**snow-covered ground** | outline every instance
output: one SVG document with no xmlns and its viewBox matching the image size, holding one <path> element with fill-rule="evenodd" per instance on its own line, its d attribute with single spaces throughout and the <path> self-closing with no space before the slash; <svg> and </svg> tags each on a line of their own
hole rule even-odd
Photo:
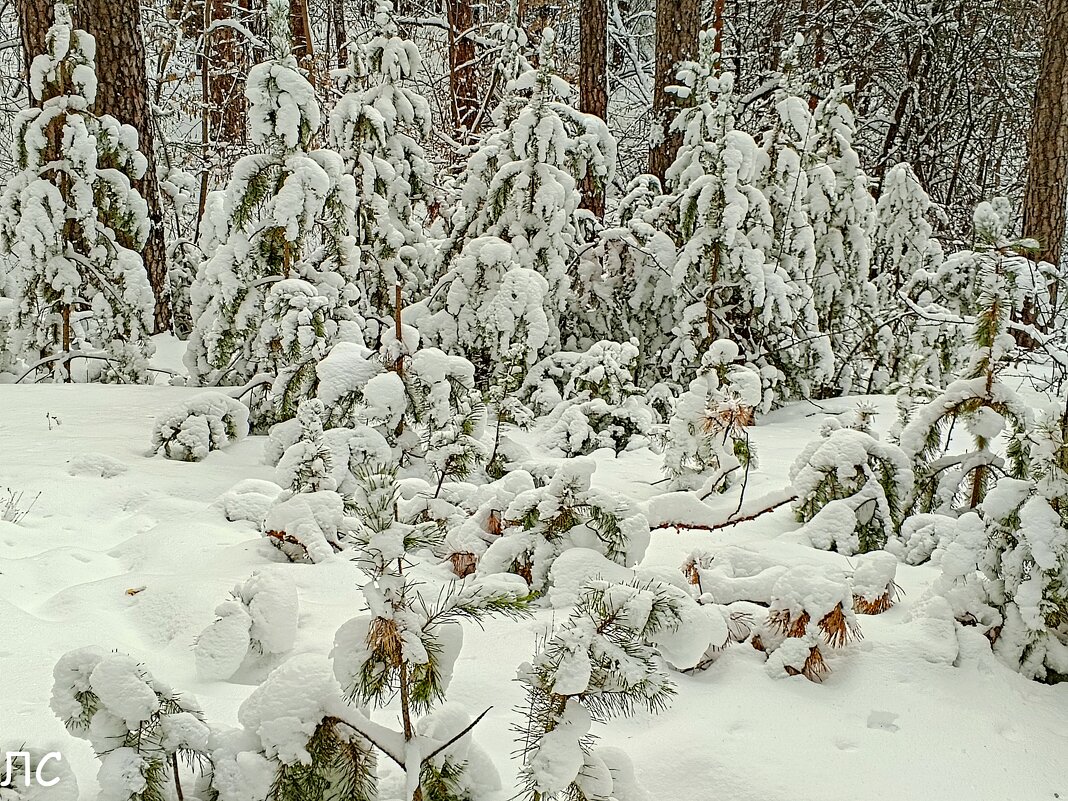
<svg viewBox="0 0 1068 801">
<path fill-rule="evenodd" d="M 342 557 L 318 565 L 288 564 L 250 523 L 227 522 L 214 501 L 242 478 L 271 478 L 273 470 L 260 462 L 264 438 L 251 437 L 194 465 L 147 455 L 156 414 L 197 391 L 179 387 L 0 386 L 0 486 L 23 493 L 23 506 L 41 494 L 20 524 L 0 522 L 0 604 L 5 634 L 0 641 L 0 746 L 13 750 L 25 742 L 58 749 L 74 765 L 84 799 L 96 799 L 96 762 L 87 743 L 71 738 L 49 709 L 53 667 L 63 652 L 92 644 L 133 654 L 163 681 L 196 696 L 214 725 L 235 725 L 237 708 L 272 664 L 228 682 L 197 681 L 191 644 L 233 587 L 257 569 L 284 571 L 294 578 L 300 593 L 300 622 L 295 652 L 329 653 L 336 628 L 361 610 L 360 573 Z M 947 608 L 924 598 L 938 568 L 901 566 L 896 577 L 906 595 L 884 615 L 861 618 L 864 639 L 828 655 L 831 671 L 822 684 L 768 676 L 762 652 L 735 645 L 703 673 L 676 676 L 679 691 L 671 707 L 657 718 L 641 713 L 598 731 L 604 742 L 628 750 L 643 784 L 656 801 L 760 801 L 948 799 L 1030 801 L 1068 797 L 1068 780 L 1059 761 L 1068 746 L 1068 686 L 1047 686 L 1026 680 L 996 661 L 981 634 L 954 626 Z M 527 621 L 492 620 L 484 629 L 469 627 L 449 697 L 475 714 L 492 705 L 475 736 L 492 755 L 507 785 L 501 801 L 511 795 L 514 707 L 522 699 L 514 669 L 533 654 L 537 635 L 562 612 L 544 609 Z M 676 569 L 693 550 L 736 545 L 766 551 L 783 564 L 843 563 L 845 558 L 801 544 L 788 506 L 749 522 L 716 531 L 656 529 L 643 565 Z M 783 489 L 792 458 L 815 433 L 822 412 L 809 403 L 775 412 L 753 432 L 761 464 L 750 479 L 746 497 L 757 498 Z M 621 455 L 598 451 L 594 484 L 625 493 L 647 505 L 651 521 L 693 513 L 676 499 L 662 497 L 658 457 L 643 449 Z M 737 504 L 737 492 L 712 500 L 707 519 L 726 516 Z M 879 425 L 884 429 L 893 415 L 891 400 L 881 399 Z M 845 411 L 850 400 L 827 402 L 829 410 Z"/>
</svg>

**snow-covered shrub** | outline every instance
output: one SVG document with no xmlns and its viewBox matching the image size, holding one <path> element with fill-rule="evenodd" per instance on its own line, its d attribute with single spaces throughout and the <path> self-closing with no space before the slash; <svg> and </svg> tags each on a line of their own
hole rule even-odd
<svg viewBox="0 0 1068 801">
<path fill-rule="evenodd" d="M 194 702 L 187 696 L 181 696 L 156 679 L 130 656 L 90 648 L 71 651 L 61 657 L 53 671 L 54 681 L 51 708 L 70 733 L 89 742 L 101 763 L 97 779 L 100 786 L 99 801 L 145 801 L 149 799 L 170 797 L 170 784 L 178 786 L 182 779 L 174 771 L 182 764 L 190 765 L 192 774 L 205 773 L 209 763 L 208 754 L 210 731 Z M 196 789 L 187 775 L 185 787 Z"/>
<path fill-rule="evenodd" d="M 333 475 L 333 450 L 327 444 L 323 428 L 325 408 L 319 399 L 301 401 L 296 417 L 300 430 L 300 438 L 286 449 L 277 465 L 278 483 L 292 493 L 316 492 L 322 490 L 335 491 L 339 486 Z"/>
<path fill-rule="evenodd" d="M 213 739 L 212 758 L 214 765 L 213 789 L 220 801 L 310 801 L 314 799 L 335 798 L 350 801 L 374 801 L 377 797 L 376 757 L 362 731 L 372 727 L 365 717 L 346 703 L 328 660 L 315 654 L 303 654 L 291 658 L 273 670 L 262 684 L 255 688 L 238 710 L 239 729 L 221 733 Z"/>
<path fill-rule="evenodd" d="M 941 514 L 920 513 L 911 515 L 904 519 L 896 536 L 890 538 L 885 549 L 892 553 L 901 561 L 910 565 L 917 565 L 927 562 L 938 549 L 947 547 L 953 540 L 956 532 L 956 526 L 954 518 Z"/>
<path fill-rule="evenodd" d="M 223 200 L 212 205 L 220 217 L 211 223 L 220 244 L 202 265 L 191 291 L 193 327 L 185 360 L 193 379 L 206 384 L 250 384 L 252 416 L 257 426 L 293 415 L 300 400 L 314 388 L 314 366 L 356 317 L 351 304 L 358 297 L 357 276 L 359 256 L 350 233 L 357 200 L 355 183 L 337 152 L 308 149 L 321 121 L 315 89 L 299 70 L 289 44 L 289 9 L 282 1 L 268 2 L 271 59 L 251 68 L 246 84 L 251 142 L 262 150 L 237 161 Z"/>
<path fill-rule="evenodd" d="M 377 1 L 371 30 L 364 41 L 350 41 L 347 47 L 348 67 L 336 72 L 342 94 L 331 113 L 328 126 L 328 142 L 343 157 L 345 173 L 353 176 L 360 201 L 354 213 L 355 244 L 361 251 L 361 293 L 357 308 L 362 317 L 382 321 L 396 316 L 396 289 L 400 287 L 416 298 L 424 289 L 425 234 L 419 221 L 432 192 L 433 173 L 417 137 L 429 134 L 431 119 L 428 101 L 407 84 L 419 76 L 421 61 L 416 43 L 399 35 L 391 2 Z M 377 341 L 379 332 L 369 331 L 371 342 Z"/>
<path fill-rule="evenodd" d="M 596 463 L 586 456 L 561 462 L 547 486 L 527 490 L 516 496 L 504 511 L 502 535 L 494 541 L 482 556 L 478 569 L 479 575 L 509 572 L 523 576 L 534 593 L 546 591 L 550 567 L 559 554 L 572 547 L 591 548 L 626 568 L 637 564 L 644 555 L 650 539 L 649 523 L 632 502 L 621 495 L 592 488 L 591 482 Z"/>
<path fill-rule="evenodd" d="M 854 611 L 853 593 L 848 583 L 820 576 L 805 566 L 787 569 L 776 581 L 771 592 L 772 597 L 767 618 L 753 636 L 753 646 L 769 654 L 767 668 L 770 675 L 802 675 L 812 681 L 821 681 L 828 669 L 824 648 L 842 648 L 862 635 Z"/>
<path fill-rule="evenodd" d="M 568 379 L 562 390 L 562 399 L 550 415 L 541 443 L 542 448 L 569 456 L 588 454 L 600 448 L 611 448 L 618 453 L 627 448 L 635 438 L 650 434 L 654 416 L 633 379 L 640 353 L 636 341 L 620 343 L 605 340 L 597 343 L 576 358 L 570 368 Z"/>
<path fill-rule="evenodd" d="M 844 427 L 826 431 L 825 435 L 807 445 L 791 467 L 790 478 L 792 488 L 797 497 L 793 504 L 798 520 L 806 524 L 802 529 L 814 547 L 835 550 L 846 555 L 882 549 L 901 524 L 905 514 L 914 479 L 908 458 L 898 445 L 881 442 L 862 430 Z"/>
<path fill-rule="evenodd" d="M 70 381 L 72 358 L 87 357 L 86 377 L 113 382 L 147 381 L 147 359 L 154 350 L 149 337 L 154 299 L 139 251 L 147 240 L 150 224 L 145 202 L 130 183 L 143 175 L 148 162 L 138 150 L 137 130 L 108 115 L 95 115 L 91 110 L 96 96 L 95 39 L 84 31 L 73 28 L 69 7 L 61 3 L 55 5 L 55 22 L 46 35 L 46 52 L 35 57 L 30 68 L 30 91 L 38 104 L 16 115 L 13 125 L 13 155 L 17 168 L 0 199 L 0 248 L 13 259 L 12 285 L 18 305 L 15 320 L 23 355 L 40 377 Z"/>
<path fill-rule="evenodd" d="M 678 399 L 668 423 L 664 445 L 664 468 L 674 489 L 699 489 L 706 486 L 709 491 L 723 491 L 740 479 L 755 462 L 755 453 L 746 430 L 754 421 L 755 411 L 761 401 L 760 377 L 753 369 L 732 364 L 739 356 L 739 348 L 728 340 L 717 340 L 705 355 L 705 366 Z"/>
<path fill-rule="evenodd" d="M 994 450 L 995 441 L 1005 432 L 1016 433 L 1026 430 L 1030 420 L 1030 409 L 1000 375 L 1017 343 L 1008 329 L 1011 316 L 1021 305 L 1017 278 L 1025 258 L 1005 255 L 1007 248 L 997 241 L 988 244 L 981 264 L 979 312 L 973 325 L 971 349 L 962 375 L 926 404 L 914 408 L 898 439 L 902 448 L 912 461 L 916 479 L 914 506 L 916 511 L 953 513 L 958 510 L 977 509 L 997 472 L 1006 472 L 1006 459 Z M 959 421 L 973 439 L 974 449 L 960 454 L 948 453 L 952 432 Z M 1023 474 L 1022 455 L 1011 447 L 1008 453 L 1012 475 Z M 1020 441 L 1012 437 L 1010 447 Z"/>
<path fill-rule="evenodd" d="M 403 344 L 398 341 L 393 331 L 384 331 L 382 349 L 377 355 L 350 343 L 339 343 L 317 367 L 320 383 L 318 397 L 330 411 L 330 421 L 373 427 L 384 437 L 398 458 L 407 463 L 414 460 L 425 469 L 427 479 L 437 483 L 439 493 L 444 481 L 464 478 L 488 459 L 489 453 L 481 441 L 485 420 L 485 410 L 481 395 L 475 385 L 475 368 L 467 359 L 447 354 L 436 348 L 419 348 L 419 332 L 405 325 L 402 330 Z"/>
<path fill-rule="evenodd" d="M 19 362 L 14 328 L 17 303 L 13 300 L 0 294 L 0 383 L 7 383 L 14 379 Z"/>
<path fill-rule="evenodd" d="M 462 485 L 461 497 L 455 499 L 458 516 L 446 526 L 440 547 L 434 550 L 441 556 L 454 562 L 459 561 L 477 563 L 491 543 L 501 536 L 505 526 L 504 514 L 518 494 L 535 489 L 535 481 L 532 475 L 525 470 L 517 469 L 488 484 L 474 485 Z"/>
<path fill-rule="evenodd" d="M 556 628 L 540 647 L 533 661 L 519 667 L 518 677 L 526 692 L 525 721 L 520 727 L 523 766 L 520 777 L 524 799 L 627 798 L 641 797 L 626 757 L 619 751 L 608 752 L 591 744 L 591 724 L 630 714 L 636 705 L 655 713 L 666 707 L 676 689 L 653 641 L 657 634 L 678 630 L 683 623 L 679 594 L 663 582 L 635 582 L 627 585 L 596 580 L 591 581 L 568 620 Z"/>
<path fill-rule="evenodd" d="M 152 453 L 163 452 L 167 458 L 185 461 L 202 461 L 212 450 L 218 450 L 247 436 L 249 429 L 249 411 L 245 405 L 231 397 L 219 392 L 205 392 L 193 396 L 157 418 L 153 426 Z"/>
<path fill-rule="evenodd" d="M 273 545 L 281 550 L 290 561 L 309 561 L 315 563 L 326 561 L 342 548 L 342 539 L 352 526 L 345 514 L 345 500 L 335 491 L 327 490 L 295 492 L 283 490 L 267 511 L 263 524 L 263 533 Z"/>
<path fill-rule="evenodd" d="M 257 572 L 234 587 L 229 598 L 215 609 L 216 620 L 203 630 L 197 639 L 194 652 L 198 676 L 204 680 L 227 680 L 235 674 L 249 655 L 267 655 L 284 653 L 292 648 L 296 636 L 299 608 L 296 586 L 288 576 L 280 572 Z"/>
</svg>

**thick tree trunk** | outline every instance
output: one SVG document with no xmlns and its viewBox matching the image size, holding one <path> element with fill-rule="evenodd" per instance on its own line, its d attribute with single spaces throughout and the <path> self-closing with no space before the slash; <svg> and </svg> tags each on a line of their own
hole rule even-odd
<svg viewBox="0 0 1068 801">
<path fill-rule="evenodd" d="M 53 3 L 48 0 L 16 0 L 16 7 L 20 22 L 20 33 L 23 50 L 25 75 L 28 81 L 30 64 L 35 56 L 44 52 L 45 46 L 46 34 L 54 19 Z"/>
<path fill-rule="evenodd" d="M 475 63 L 476 55 L 475 43 L 471 35 L 474 24 L 474 16 L 471 0 L 445 0 L 449 28 L 450 96 L 455 139 L 464 144 L 471 142 L 479 111 L 478 82 Z"/>
<path fill-rule="evenodd" d="M 666 171 L 674 160 L 681 143 L 681 134 L 670 132 L 670 127 L 680 109 L 689 103 L 668 92 L 667 87 L 677 84 L 677 70 L 680 62 L 696 60 L 698 55 L 698 38 L 701 21 L 701 5 L 699 0 L 658 0 L 656 10 L 656 51 L 652 116 L 652 144 L 649 155 L 649 171 L 663 182 Z"/>
<path fill-rule="evenodd" d="M 608 19 L 607 0 L 582 0 L 580 10 L 580 110 L 607 120 L 608 105 L 607 84 L 607 25 Z M 582 187 L 582 206 L 603 218 L 605 203 L 604 187 L 599 187 L 591 174 L 586 174 Z"/>
<path fill-rule="evenodd" d="M 134 184 L 146 202 L 152 229 L 142 255 L 155 298 L 154 334 L 169 330 L 171 316 L 167 275 L 167 261 L 163 230 L 162 210 L 156 168 L 153 121 L 149 100 L 145 44 L 140 19 L 140 0 L 80 0 L 76 23 L 97 38 L 96 65 L 98 87 L 94 110 L 97 114 L 109 114 L 137 129 L 139 136 L 139 147 L 149 163 L 144 177 Z"/>
<path fill-rule="evenodd" d="M 131 124 L 138 132 L 140 149 L 149 164 L 145 176 L 133 184 L 146 201 L 152 229 L 142 255 L 155 298 L 154 331 L 158 333 L 169 329 L 170 315 L 166 252 L 163 236 L 162 213 L 156 169 L 153 123 L 149 100 L 145 45 L 141 28 L 139 0 L 80 0 L 72 5 L 75 25 L 96 37 L 97 96 L 93 109 L 95 113 L 112 115 L 121 122 Z M 44 51 L 46 33 L 53 20 L 53 0 L 18 0 L 22 41 L 28 66 L 34 56 Z"/>
<path fill-rule="evenodd" d="M 1040 247 L 1040 258 L 1055 265 L 1060 263 L 1066 223 L 1066 194 L 1068 190 L 1068 46 L 1068 0 L 1046 0 L 1046 27 L 1029 140 L 1028 171 L 1024 201 L 1023 234 L 1038 240 Z"/>
</svg>

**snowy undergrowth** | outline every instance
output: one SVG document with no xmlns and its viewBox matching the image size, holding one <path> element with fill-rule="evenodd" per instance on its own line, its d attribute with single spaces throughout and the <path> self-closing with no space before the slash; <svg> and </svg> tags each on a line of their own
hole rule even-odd
<svg viewBox="0 0 1068 801">
<path fill-rule="evenodd" d="M 17 637 L 0 646 L 3 674 L 15 691 L 0 708 L 3 742 L 58 744 L 78 778 L 82 799 L 97 799 L 97 762 L 87 741 L 71 739 L 49 709 L 53 666 L 69 649 L 92 645 L 132 655 L 160 681 L 194 697 L 214 726 L 237 726 L 239 708 L 270 667 L 257 656 L 227 682 L 198 678 L 193 642 L 216 618 L 216 607 L 255 571 L 283 571 L 297 589 L 300 616 L 291 650 L 271 658 L 327 657 L 337 628 L 364 607 L 362 574 L 344 558 L 317 564 L 288 564 L 249 520 L 228 521 L 217 501 L 239 481 L 272 481 L 276 471 L 261 462 L 265 437 L 249 437 L 192 464 L 144 455 L 157 413 L 192 398 L 196 391 L 165 387 L 80 387 L 76 397 L 64 386 L 0 387 L 4 449 L 0 483 L 42 496 L 20 524 L 0 523 L 0 609 Z M 857 615 L 863 638 L 822 652 L 829 669 L 822 683 L 768 676 L 764 655 L 746 645 L 728 647 L 703 673 L 672 673 L 677 692 L 668 708 L 654 718 L 646 711 L 594 728 L 600 749 L 620 748 L 630 756 L 638 781 L 655 798 L 710 798 L 709 772 L 717 776 L 716 795 L 742 800 L 797 801 L 796 777 L 815 764 L 835 764 L 820 777 L 821 798 L 854 799 L 859 781 L 871 799 L 1019 797 L 1019 776 L 1028 776 L 1027 798 L 1050 798 L 1063 787 L 1056 760 L 1068 740 L 1068 698 L 1063 689 L 1030 682 L 1001 664 L 977 629 L 956 628 L 950 604 L 927 593 L 942 571 L 938 564 L 898 565 L 895 579 L 904 592 L 893 607 L 879 616 Z M 661 457 L 644 449 L 594 452 L 593 487 L 625 496 L 641 510 L 655 529 L 636 578 L 658 576 L 686 586 L 679 566 L 699 549 L 759 576 L 761 565 L 792 565 L 857 584 L 859 559 L 811 548 L 788 506 L 744 524 L 712 532 L 654 527 L 666 522 L 717 523 L 738 506 L 737 488 L 699 504 L 692 494 L 667 492 L 660 480 Z M 493 707 L 474 731 L 505 785 L 493 798 L 503 801 L 516 790 L 512 708 L 523 701 L 523 687 L 514 681 L 519 663 L 533 660 L 537 640 L 570 615 L 570 600 L 561 597 L 558 608 L 537 610 L 529 621 L 488 620 L 484 630 L 468 625 L 448 698 L 469 713 Z M 782 490 L 789 468 L 826 414 L 806 403 L 775 412 L 750 430 L 762 465 L 749 476 L 746 505 Z M 401 797 L 404 777 L 383 761 L 381 787 L 384 798 Z M 883 438 L 894 415 L 892 398 L 877 398 L 874 426 Z M 512 433 L 537 458 L 539 431 Z M 826 402 L 828 412 L 849 412 L 854 400 Z M 999 760 L 975 760 L 996 742 Z M 396 707 L 386 707 L 379 720 L 393 725 Z M 776 759 L 752 758 L 773 747 Z M 754 627 L 768 611 L 754 608 Z"/>
</svg>

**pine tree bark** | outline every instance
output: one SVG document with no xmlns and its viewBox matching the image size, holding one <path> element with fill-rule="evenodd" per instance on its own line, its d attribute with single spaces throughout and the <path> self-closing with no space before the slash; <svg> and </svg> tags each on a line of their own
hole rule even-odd
<svg viewBox="0 0 1068 801">
<path fill-rule="evenodd" d="M 76 23 L 97 38 L 96 65 L 98 87 L 94 110 L 97 114 L 110 114 L 121 122 L 131 124 L 138 132 L 140 149 L 148 163 L 145 175 L 133 184 L 146 202 L 152 228 L 142 256 L 155 299 L 154 318 L 154 333 L 169 331 L 171 314 L 167 274 L 167 258 L 163 232 L 162 209 L 156 167 L 153 121 L 149 98 L 145 42 L 141 22 L 140 0 L 81 0 L 77 6 Z"/>
<path fill-rule="evenodd" d="M 22 44 L 24 61 L 24 73 L 28 81 L 30 64 L 35 56 L 44 52 L 47 32 L 53 21 L 54 13 L 52 0 L 16 0 L 16 7 L 20 22 L 20 35 Z"/>
<path fill-rule="evenodd" d="M 1023 234 L 1038 240 L 1040 258 L 1055 265 L 1060 263 L 1066 224 L 1066 195 L 1068 191 L 1068 46 L 1068 0 L 1046 0 L 1046 25 L 1029 140 L 1027 180 L 1024 199 Z M 1051 289 L 1055 299 L 1056 287 Z"/>
<path fill-rule="evenodd" d="M 701 19 L 701 5 L 699 0 L 658 0 L 656 10 L 656 49 L 652 117 L 652 144 L 649 155 L 649 171 L 663 182 L 667 170 L 674 160 L 681 143 L 681 134 L 670 131 L 670 127 L 680 109 L 688 105 L 690 101 L 681 99 L 668 91 L 668 87 L 677 84 L 677 70 L 680 62 L 696 60 L 698 55 L 698 41 Z"/>
<path fill-rule="evenodd" d="M 471 0 L 445 0 L 449 29 L 448 33 L 450 68 L 450 97 L 455 138 L 464 145 L 472 141 L 479 110 L 478 83 L 475 60 L 476 56 L 475 42 L 471 36 L 474 24 L 474 15 Z"/>
<path fill-rule="evenodd" d="M 307 0 L 290 0 L 290 17 L 293 47 L 293 53 L 299 65 L 307 70 L 314 86 L 316 77 L 313 68 L 314 48 Z"/>
<path fill-rule="evenodd" d="M 607 120 L 608 105 L 607 84 L 607 27 L 608 17 L 607 0 L 581 0 L 580 13 L 580 110 Z M 598 217 L 603 217 L 605 209 L 605 199 L 604 188 L 598 186 L 592 175 L 588 173 L 583 180 L 582 191 L 582 206 L 592 212 Z"/>
<path fill-rule="evenodd" d="M 162 212 L 156 168 L 153 123 L 149 100 L 145 44 L 141 28 L 139 0 L 81 0 L 72 4 L 75 25 L 96 37 L 96 69 L 98 80 L 97 97 L 92 110 L 98 114 L 109 114 L 134 127 L 139 134 L 139 148 L 149 163 L 144 178 L 133 183 L 146 202 L 152 228 L 142 256 L 155 299 L 153 333 L 168 331 L 170 324 L 170 310 L 166 250 L 163 237 Z M 20 28 L 27 72 L 33 57 L 44 51 L 46 34 L 53 20 L 53 0 L 17 0 L 21 24 Z"/>
</svg>

